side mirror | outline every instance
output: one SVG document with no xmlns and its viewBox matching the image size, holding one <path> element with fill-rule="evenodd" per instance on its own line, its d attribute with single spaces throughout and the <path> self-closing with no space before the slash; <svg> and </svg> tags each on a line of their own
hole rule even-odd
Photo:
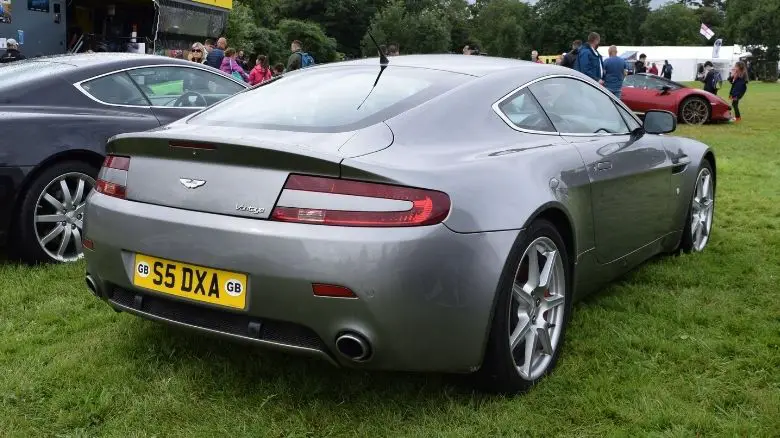
<svg viewBox="0 0 780 438">
<path fill-rule="evenodd" d="M 664 134 L 673 132 L 676 130 L 677 122 L 676 116 L 671 112 L 659 110 L 650 110 L 645 113 L 644 122 L 644 131 L 650 134 Z"/>
<path fill-rule="evenodd" d="M 669 93 L 672 88 L 671 87 L 667 85 L 663 85 L 660 89 L 661 93 L 661 95 L 665 95 Z"/>
</svg>

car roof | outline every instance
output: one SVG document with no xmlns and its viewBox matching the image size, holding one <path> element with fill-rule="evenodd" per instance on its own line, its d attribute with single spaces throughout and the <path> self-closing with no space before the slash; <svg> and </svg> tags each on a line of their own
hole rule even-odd
<svg viewBox="0 0 780 438">
<path fill-rule="evenodd" d="M 177 63 L 187 64 L 190 61 L 156 55 L 152 55 L 129 53 L 101 52 L 95 53 L 63 54 L 27 59 L 31 62 L 51 62 L 71 65 L 75 67 L 93 67 L 98 65 L 159 63 L 163 58 L 168 63 L 178 64 Z"/>
<path fill-rule="evenodd" d="M 438 70 L 480 77 L 493 73 L 508 70 L 525 70 L 530 74 L 549 74 L 560 73 L 562 67 L 508 58 L 504 58 L 476 55 L 437 54 L 433 55 L 408 55 L 389 57 L 389 66 L 397 66 Z M 326 66 L 363 66 L 380 65 L 380 59 L 376 57 L 322 65 Z"/>
</svg>

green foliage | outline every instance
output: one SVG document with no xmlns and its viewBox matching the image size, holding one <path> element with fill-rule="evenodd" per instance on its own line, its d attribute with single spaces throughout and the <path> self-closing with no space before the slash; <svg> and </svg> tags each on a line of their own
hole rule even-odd
<svg viewBox="0 0 780 438">
<path fill-rule="evenodd" d="M 777 61 L 780 57 L 778 51 L 780 44 L 780 0 L 729 0 L 726 7 L 726 28 L 729 34 L 736 43 L 751 46 L 766 46 L 766 59 L 770 61 Z"/>
<path fill-rule="evenodd" d="M 237 1 L 228 16 L 228 22 L 226 31 L 229 47 L 246 50 L 253 46 L 253 38 L 258 29 L 254 22 L 253 10 L 247 5 Z"/>
<path fill-rule="evenodd" d="M 380 45 L 398 44 L 401 52 L 405 54 L 420 53 L 443 53 L 450 50 L 451 42 L 451 27 L 441 9 L 430 9 L 424 8 L 417 12 L 407 11 L 405 3 L 401 0 L 395 0 L 379 11 L 372 21 L 370 28 L 371 32 Z M 377 52 L 367 33 L 362 40 L 362 51 L 365 56 L 376 56 Z"/>
<path fill-rule="evenodd" d="M 278 31 L 283 41 L 288 43 L 294 40 L 300 40 L 303 44 L 304 51 L 310 53 L 318 63 L 331 62 L 336 60 L 337 56 L 337 44 L 335 39 L 327 36 L 319 25 L 315 23 L 288 19 L 284 19 L 278 25 Z"/>
<path fill-rule="evenodd" d="M 515 0 L 492 0 L 480 6 L 479 14 L 474 20 L 474 37 L 482 43 L 481 49 L 492 56 L 523 58 L 529 58 L 532 48 L 530 42 L 529 33 L 533 30 L 534 18 L 533 11 L 528 4 Z"/>
<path fill-rule="evenodd" d="M 670 3 L 650 13 L 642 26 L 643 40 L 643 44 L 648 45 L 700 45 L 706 40 L 699 34 L 700 24 L 699 19 L 693 9 L 681 4 L 672 4 Z"/>
<path fill-rule="evenodd" d="M 590 32 L 600 33 L 602 45 L 611 44 L 623 44 L 631 40 L 631 9 L 627 0 L 539 0 L 536 5 L 536 10 L 540 20 L 534 31 L 539 35 L 537 43 L 541 48 L 539 53 L 559 53 L 569 49 L 572 41 L 576 39 L 586 40 Z"/>
</svg>

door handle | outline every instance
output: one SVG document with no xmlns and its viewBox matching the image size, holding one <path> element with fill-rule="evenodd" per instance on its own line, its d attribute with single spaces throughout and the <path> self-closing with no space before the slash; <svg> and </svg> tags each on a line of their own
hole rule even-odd
<svg viewBox="0 0 780 438">
<path fill-rule="evenodd" d="M 612 168 L 612 164 L 611 161 L 603 161 L 597 163 L 597 170 L 608 170 Z"/>
<path fill-rule="evenodd" d="M 672 169 L 672 173 L 675 174 L 680 173 L 685 170 L 691 162 L 691 158 L 684 154 L 682 154 L 673 158 L 672 161 L 673 166 Z"/>
</svg>

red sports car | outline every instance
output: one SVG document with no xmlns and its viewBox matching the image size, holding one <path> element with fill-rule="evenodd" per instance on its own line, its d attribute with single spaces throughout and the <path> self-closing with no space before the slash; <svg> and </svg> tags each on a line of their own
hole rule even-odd
<svg viewBox="0 0 780 438">
<path fill-rule="evenodd" d="M 629 108 L 640 115 L 649 110 L 666 110 L 678 115 L 680 121 L 689 124 L 698 125 L 710 121 L 726 121 L 732 118 L 730 105 L 723 99 L 706 91 L 689 87 L 658 76 L 646 74 L 634 74 L 626 77 L 623 84 L 621 99 Z"/>
</svg>

